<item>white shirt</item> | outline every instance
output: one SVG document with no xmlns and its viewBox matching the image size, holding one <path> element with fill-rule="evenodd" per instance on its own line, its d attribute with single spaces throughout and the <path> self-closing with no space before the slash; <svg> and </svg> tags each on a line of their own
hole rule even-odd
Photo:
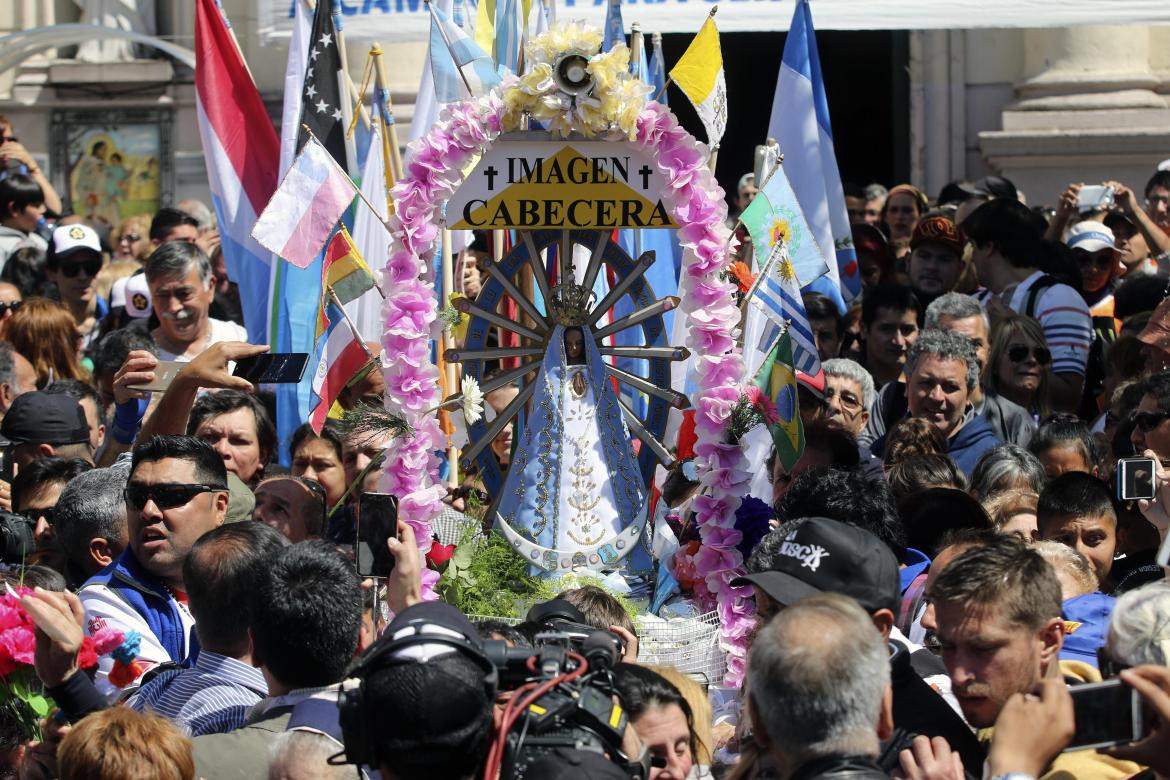
<svg viewBox="0 0 1170 780">
<path fill-rule="evenodd" d="M 1052 368 L 1053 373 L 1071 373 L 1084 375 L 1093 334 L 1089 310 L 1082 297 L 1070 286 L 1058 283 L 1043 290 L 1037 297 L 1032 315 L 1041 325 L 1053 359 Z M 1045 274 L 1038 270 L 1018 284 L 1014 290 L 1005 291 L 1008 305 L 1015 312 L 1024 315 L 1030 289 Z"/>
<path fill-rule="evenodd" d="M 208 337 L 204 346 L 204 350 L 217 343 L 231 341 L 248 342 L 247 331 L 241 326 L 233 322 L 220 320 L 208 317 L 209 326 Z M 158 349 L 158 359 L 163 361 L 182 362 L 189 362 L 193 358 L 168 351 L 160 345 Z"/>
<path fill-rule="evenodd" d="M 92 636 L 103 627 L 113 628 L 126 634 L 133 630 L 141 634 L 140 653 L 136 660 L 145 671 L 158 664 L 171 661 L 170 657 L 150 628 L 145 619 L 114 591 L 104 584 L 96 583 L 84 586 L 77 594 L 85 610 L 86 634 Z M 108 675 L 115 662 L 111 655 L 100 656 L 95 685 L 99 692 L 111 700 L 116 699 L 123 691 L 108 681 Z M 190 653 L 189 643 L 195 620 L 184 603 L 175 601 L 185 633 L 184 654 Z"/>
</svg>

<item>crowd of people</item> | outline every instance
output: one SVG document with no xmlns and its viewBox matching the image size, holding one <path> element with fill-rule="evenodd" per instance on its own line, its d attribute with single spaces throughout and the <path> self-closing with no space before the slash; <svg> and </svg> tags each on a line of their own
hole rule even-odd
<svg viewBox="0 0 1170 780">
<path fill-rule="evenodd" d="M 805 450 L 793 466 L 767 457 L 764 494 L 749 497 L 771 517 L 767 532 L 745 548 L 746 572 L 734 582 L 757 615 L 743 688 L 729 691 L 671 668 L 639 664 L 638 625 L 621 602 L 599 586 L 575 587 L 532 609 L 524 622 L 472 621 L 449 604 L 422 601 L 420 545 L 405 522 L 387 544 L 395 566 L 385 580 L 361 579 L 354 566 L 354 502 L 377 484 L 385 438 L 331 421 L 318 432 L 301 420 L 282 459 L 272 398 L 230 369 L 268 347 L 248 342 L 211 213 L 197 201 L 108 225 L 69 216 L 32 159 L 6 143 L 0 181 L 0 408 L 4 629 L 18 606 L 33 627 L 34 646 L 6 650 L 28 660 L 53 712 L 38 712 L 6 682 L 0 709 L 0 778 L 327 778 L 616 777 L 681 780 L 693 776 L 816 778 L 1112 778 L 1170 776 L 1170 586 L 1156 557 L 1170 525 L 1170 173 L 1154 172 L 1140 197 L 1119 182 L 1103 182 L 1113 197 L 1087 202 L 1072 183 L 1051 208 L 1033 207 L 1002 177 L 952 183 L 933 200 L 912 185 L 844 187 L 864 288 L 847 313 L 812 292 L 803 299 L 824 372 L 797 376 Z M 1138 693 L 1147 731 L 1133 744 L 1066 752 L 1077 731 L 1070 689 L 1115 677 Z M 678 457 L 655 492 L 656 518 L 684 543 L 697 538 L 691 510 L 703 493 L 693 454 L 668 441 Z M 338 399 L 342 410 L 382 402 L 383 373 L 375 356 Z M 1122 498 L 1118 460 L 1153 458 L 1153 498 Z M 446 498 L 454 509 L 480 515 L 493 498 L 474 472 Z M 486 248 L 481 237 L 458 257 L 460 291 L 475 298 Z M 510 422 L 489 450 L 506 472 L 515 447 Z M 510 407 L 520 388 L 504 384 L 485 398 L 491 415 Z M 740 178 L 734 205 L 742 209 L 756 192 L 751 175 Z M 113 633 L 120 642 L 85 662 Z M 179 364 L 161 385 L 163 361 Z"/>
</svg>

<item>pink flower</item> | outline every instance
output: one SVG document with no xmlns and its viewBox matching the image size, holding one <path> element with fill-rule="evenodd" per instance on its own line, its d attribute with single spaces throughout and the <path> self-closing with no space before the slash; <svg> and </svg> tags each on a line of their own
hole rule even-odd
<svg viewBox="0 0 1170 780">
<path fill-rule="evenodd" d="M 0 596 L 0 631 L 32 625 L 24 609 L 17 600 L 9 595 Z M 23 596 L 22 589 L 16 588 L 17 593 Z"/>
<path fill-rule="evenodd" d="M 421 597 L 424 602 L 436 600 L 438 597 L 435 591 L 435 587 L 438 583 L 440 578 L 440 573 L 424 566 L 421 572 Z"/>
<path fill-rule="evenodd" d="M 384 279 L 392 287 L 409 280 L 416 279 L 419 275 L 419 268 L 420 264 L 417 257 L 407 250 L 403 249 L 398 249 L 391 254 L 384 269 Z"/>
<path fill-rule="evenodd" d="M 721 355 L 731 350 L 735 345 L 735 341 L 727 330 L 721 323 L 713 327 L 691 327 L 689 343 L 697 354 L 705 355 L 710 354 Z"/>
<path fill-rule="evenodd" d="M 701 441 L 696 446 L 696 455 L 705 458 L 712 469 L 723 469 L 739 467 L 745 464 L 742 448 L 736 444 L 730 444 L 714 441 Z"/>
<path fill-rule="evenodd" d="M 107 655 L 123 643 L 125 637 L 122 631 L 107 627 L 103 627 L 94 634 L 95 650 L 99 655 Z"/>
<path fill-rule="evenodd" d="M 19 664 L 32 665 L 34 660 L 35 638 L 32 628 L 25 625 L 0 631 L 0 655 L 4 655 Z"/>
<path fill-rule="evenodd" d="M 763 418 L 766 424 L 773 425 L 779 423 L 780 419 L 778 409 L 772 399 L 766 395 L 761 393 L 759 401 L 754 405 Z"/>
<path fill-rule="evenodd" d="M 386 318 L 385 326 L 387 334 L 398 335 L 414 339 L 423 338 L 429 335 L 429 327 L 435 316 L 435 303 L 433 294 L 422 292 L 422 286 L 416 283 L 412 285 L 408 283 L 403 285 L 397 293 L 392 293 L 385 304 Z"/>
<path fill-rule="evenodd" d="M 700 435 L 721 434 L 732 411 L 738 400 L 739 393 L 735 387 L 721 387 L 703 391 L 696 403 L 696 427 Z"/>
<path fill-rule="evenodd" d="M 743 538 L 743 533 L 733 528 L 715 527 L 708 527 L 702 529 L 703 545 L 706 547 L 725 549 L 737 547 Z M 710 582 L 708 584 L 710 588 Z"/>
<path fill-rule="evenodd" d="M 716 547 L 704 545 L 695 557 L 696 565 L 699 571 L 716 572 L 726 569 L 734 569 L 742 565 L 742 556 L 734 546 L 726 547 Z M 708 589 L 710 589 L 709 576 L 708 574 Z"/>
<path fill-rule="evenodd" d="M 701 484 L 709 488 L 730 493 L 745 493 L 751 480 L 751 473 L 742 469 L 726 468 L 718 468 L 707 471 L 700 479 Z"/>
<path fill-rule="evenodd" d="M 734 285 L 729 282 L 713 279 L 684 277 L 687 281 L 683 283 L 683 293 L 690 304 L 697 309 L 704 309 L 710 307 L 731 305 Z"/>
<path fill-rule="evenodd" d="M 419 491 L 423 486 L 423 482 L 428 473 L 430 464 L 429 453 L 421 452 L 413 452 L 404 448 L 388 452 L 385 464 L 384 471 L 386 477 L 385 488 L 387 492 L 397 495 L 403 495 Z"/>
<path fill-rule="evenodd" d="M 707 386 L 726 386 L 736 384 L 743 375 L 743 363 L 741 355 L 736 350 L 726 354 L 718 355 L 704 355 L 699 357 L 696 364 L 696 372 Z"/>
<path fill-rule="evenodd" d="M 737 497 L 705 495 L 696 496 L 694 503 L 695 509 L 701 526 L 708 524 L 714 524 L 729 528 L 734 526 L 735 520 L 735 513 L 739 506 L 741 500 Z"/>
<path fill-rule="evenodd" d="M 435 403 L 438 393 L 438 372 L 432 365 L 416 366 L 403 360 L 388 367 L 385 372 L 387 391 L 390 400 L 404 410 L 420 414 Z"/>
</svg>

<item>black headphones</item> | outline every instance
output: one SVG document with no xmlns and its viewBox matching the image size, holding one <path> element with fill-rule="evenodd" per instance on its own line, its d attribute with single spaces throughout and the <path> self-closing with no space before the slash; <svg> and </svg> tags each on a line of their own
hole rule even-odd
<svg viewBox="0 0 1170 780">
<path fill-rule="evenodd" d="M 435 626 L 450 631 L 459 631 L 421 616 L 396 629 L 396 633 L 411 628 L 410 634 L 396 638 L 384 638 L 371 647 L 342 684 L 338 701 L 339 719 L 343 737 L 346 763 L 377 768 L 380 759 L 377 748 L 377 742 L 369 727 L 376 713 L 370 711 L 365 689 L 366 679 L 372 674 L 384 668 L 420 663 L 417 659 L 396 657 L 402 650 L 416 645 L 437 644 L 452 647 L 478 664 L 484 671 L 484 694 L 489 703 L 495 702 L 499 676 L 496 666 L 483 650 L 464 635 L 457 637 L 444 633 L 424 633 L 425 626 Z"/>
</svg>

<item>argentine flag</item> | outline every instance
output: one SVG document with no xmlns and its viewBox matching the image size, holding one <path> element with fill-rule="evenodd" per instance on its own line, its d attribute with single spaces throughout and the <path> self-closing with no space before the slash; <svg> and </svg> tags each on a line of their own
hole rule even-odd
<svg viewBox="0 0 1170 780">
<path fill-rule="evenodd" d="M 825 257 L 836 259 L 829 264 L 829 273 L 811 288 L 830 296 L 842 308 L 860 293 L 860 280 L 834 147 L 828 107 L 808 0 L 798 0 L 786 41 L 773 101 L 768 136 L 776 139 L 785 158 L 785 168 L 802 210 Z"/>
<path fill-rule="evenodd" d="M 429 59 L 436 97 L 440 103 L 448 103 L 471 97 L 481 96 L 500 82 L 500 77 L 492 60 L 459 25 L 455 24 L 436 4 L 430 2 L 431 26 L 429 46 Z M 468 84 L 473 94 L 467 95 Z"/>
</svg>

